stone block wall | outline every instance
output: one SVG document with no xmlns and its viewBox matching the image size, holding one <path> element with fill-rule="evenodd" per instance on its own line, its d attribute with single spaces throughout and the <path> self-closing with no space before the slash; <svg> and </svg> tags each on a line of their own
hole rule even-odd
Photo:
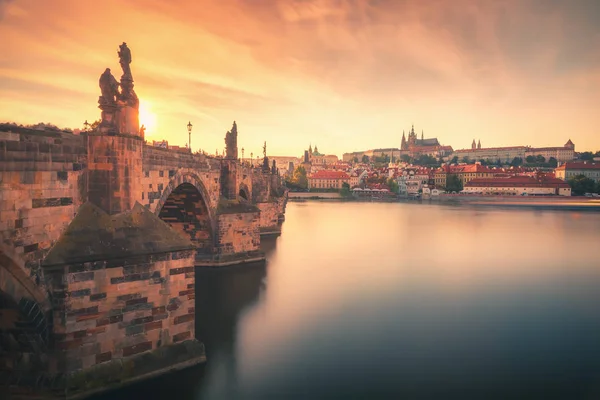
<svg viewBox="0 0 600 400">
<path fill-rule="evenodd" d="M 260 169 L 254 169 L 252 176 L 252 201 L 255 203 L 268 202 L 270 195 L 271 175 L 263 173 Z"/>
<path fill-rule="evenodd" d="M 60 267 L 48 267 L 46 274 L 54 303 L 54 325 L 55 351 L 54 355 L 57 371 L 70 372 L 87 369 L 103 363 L 123 363 L 129 357 L 194 338 L 195 299 L 194 280 L 194 251 L 187 250 L 156 255 L 140 256 L 134 259 L 90 262 Z"/>
<path fill-rule="evenodd" d="M 237 187 L 246 189 L 248 193 L 248 200 L 252 200 L 253 174 L 253 170 L 247 167 L 238 166 L 237 171 Z"/>
<path fill-rule="evenodd" d="M 279 220 L 281 212 L 280 209 L 281 209 L 280 205 L 278 201 L 272 201 L 270 202 L 256 203 L 260 210 L 260 228 L 262 232 L 269 231 L 279 231 Z"/>
<path fill-rule="evenodd" d="M 171 193 L 176 187 L 185 182 L 196 184 L 199 180 L 205 189 L 208 196 L 206 200 L 207 206 L 213 210 L 217 207 L 220 190 L 220 162 L 202 155 L 194 155 L 187 153 L 164 149 L 146 145 L 143 151 L 143 173 L 140 177 L 141 191 L 138 201 L 155 213 L 159 212 L 158 207 L 164 204 L 165 196 Z"/>
<path fill-rule="evenodd" d="M 35 282 L 41 279 L 39 267 L 41 261 L 69 224 L 80 206 L 86 199 L 84 170 L 87 163 L 87 150 L 85 144 L 85 136 L 74 135 L 69 133 L 38 131 L 22 128 L 9 128 L 14 132 L 0 131 L 0 251 L 8 252 L 10 256 L 24 266 Z"/>
<path fill-rule="evenodd" d="M 221 214 L 217 216 L 218 235 L 217 236 L 216 252 L 218 256 L 229 256 L 235 254 L 244 254 L 259 251 L 260 247 L 260 232 L 259 228 L 260 222 L 260 212 L 247 212 L 245 213 L 233 213 Z"/>
<path fill-rule="evenodd" d="M 110 136 L 91 133 L 88 137 L 88 168 L 87 172 L 88 200 L 95 204 L 110 214 L 117 214 L 131 209 L 139 198 L 139 179 L 142 175 L 142 148 L 144 143 L 142 139 L 138 137 L 118 135 Z"/>
</svg>

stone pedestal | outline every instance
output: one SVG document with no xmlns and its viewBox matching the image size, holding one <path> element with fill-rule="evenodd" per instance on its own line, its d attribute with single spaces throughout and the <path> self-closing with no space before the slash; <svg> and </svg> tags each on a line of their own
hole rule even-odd
<svg viewBox="0 0 600 400">
<path fill-rule="evenodd" d="M 87 184 L 88 200 L 110 214 L 117 214 L 131 209 L 136 201 L 140 200 L 141 194 L 139 177 L 143 176 L 142 167 L 142 152 L 144 141 L 138 136 L 134 136 L 115 134 L 106 134 L 102 132 L 93 132 L 88 135 L 87 141 L 88 153 Z"/>
</svg>

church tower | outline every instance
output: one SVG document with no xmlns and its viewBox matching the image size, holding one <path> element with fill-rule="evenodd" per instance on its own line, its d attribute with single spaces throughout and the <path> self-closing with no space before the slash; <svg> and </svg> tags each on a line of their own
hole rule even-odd
<svg viewBox="0 0 600 400">
<path fill-rule="evenodd" d="M 482 141 L 478 140 L 477 149 L 481 149 L 481 142 Z"/>
<path fill-rule="evenodd" d="M 474 138 L 473 140 L 471 148 L 472 146 L 472 150 L 475 150 L 476 148 L 476 143 Z"/>
<path fill-rule="evenodd" d="M 401 150 L 408 150 L 407 142 L 406 141 L 405 133 L 403 130 L 403 133 L 401 143 Z"/>
<path fill-rule="evenodd" d="M 408 141 L 409 145 L 415 145 L 417 139 L 416 134 L 414 130 L 414 125 L 412 125 L 412 127 L 409 133 Z"/>
<path fill-rule="evenodd" d="M 424 138 L 424 132 L 422 129 L 422 134 L 421 139 L 423 142 Z"/>
</svg>

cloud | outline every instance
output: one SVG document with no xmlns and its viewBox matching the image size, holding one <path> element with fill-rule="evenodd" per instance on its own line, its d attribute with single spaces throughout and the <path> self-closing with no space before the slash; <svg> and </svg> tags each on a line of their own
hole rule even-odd
<svg viewBox="0 0 600 400">
<path fill-rule="evenodd" d="M 41 105 L 52 95 L 57 99 L 77 99 L 82 104 L 66 111 L 54 109 L 55 124 L 72 125 L 97 116 L 98 76 L 107 66 L 118 72 L 117 45 L 126 40 L 133 52 L 132 68 L 138 95 L 152 104 L 160 129 L 170 141 L 186 142 L 185 133 L 171 128 L 193 118 L 204 128 L 202 146 L 222 148 L 223 134 L 236 118 L 243 136 L 239 138 L 249 153 L 251 145 L 260 154 L 260 144 L 266 139 L 274 152 L 300 155 L 307 142 L 319 140 L 319 148 L 339 154 L 349 149 L 398 145 L 402 130 L 413 124 L 455 147 L 468 146 L 475 135 L 491 145 L 537 144 L 537 132 L 545 132 L 544 146 L 564 142 L 567 130 L 577 130 L 581 145 L 599 147 L 600 122 L 588 105 L 600 102 L 600 5 L 597 1 L 515 0 L 428 0 L 223 0 L 217 1 L 105 0 L 101 7 L 89 2 L 26 0 L 0 1 L 0 36 L 12 38 L 0 45 L 0 97 L 12 96 L 10 112 L 0 107 L 0 118 L 18 119 L 19 110 L 37 99 L 31 90 L 39 84 Z"/>
</svg>

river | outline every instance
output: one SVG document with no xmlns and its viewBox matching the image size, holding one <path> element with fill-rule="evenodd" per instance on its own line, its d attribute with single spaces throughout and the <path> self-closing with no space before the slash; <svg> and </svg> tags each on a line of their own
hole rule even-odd
<svg viewBox="0 0 600 400">
<path fill-rule="evenodd" d="M 281 236 L 264 242 L 268 264 L 197 272 L 197 335 L 207 346 L 208 364 L 147 381 L 95 398 L 110 399 L 350 399 L 355 398 L 462 399 L 595 399 L 600 398 L 600 213 L 560 211 L 508 210 L 408 203 L 289 202 Z"/>
</svg>

